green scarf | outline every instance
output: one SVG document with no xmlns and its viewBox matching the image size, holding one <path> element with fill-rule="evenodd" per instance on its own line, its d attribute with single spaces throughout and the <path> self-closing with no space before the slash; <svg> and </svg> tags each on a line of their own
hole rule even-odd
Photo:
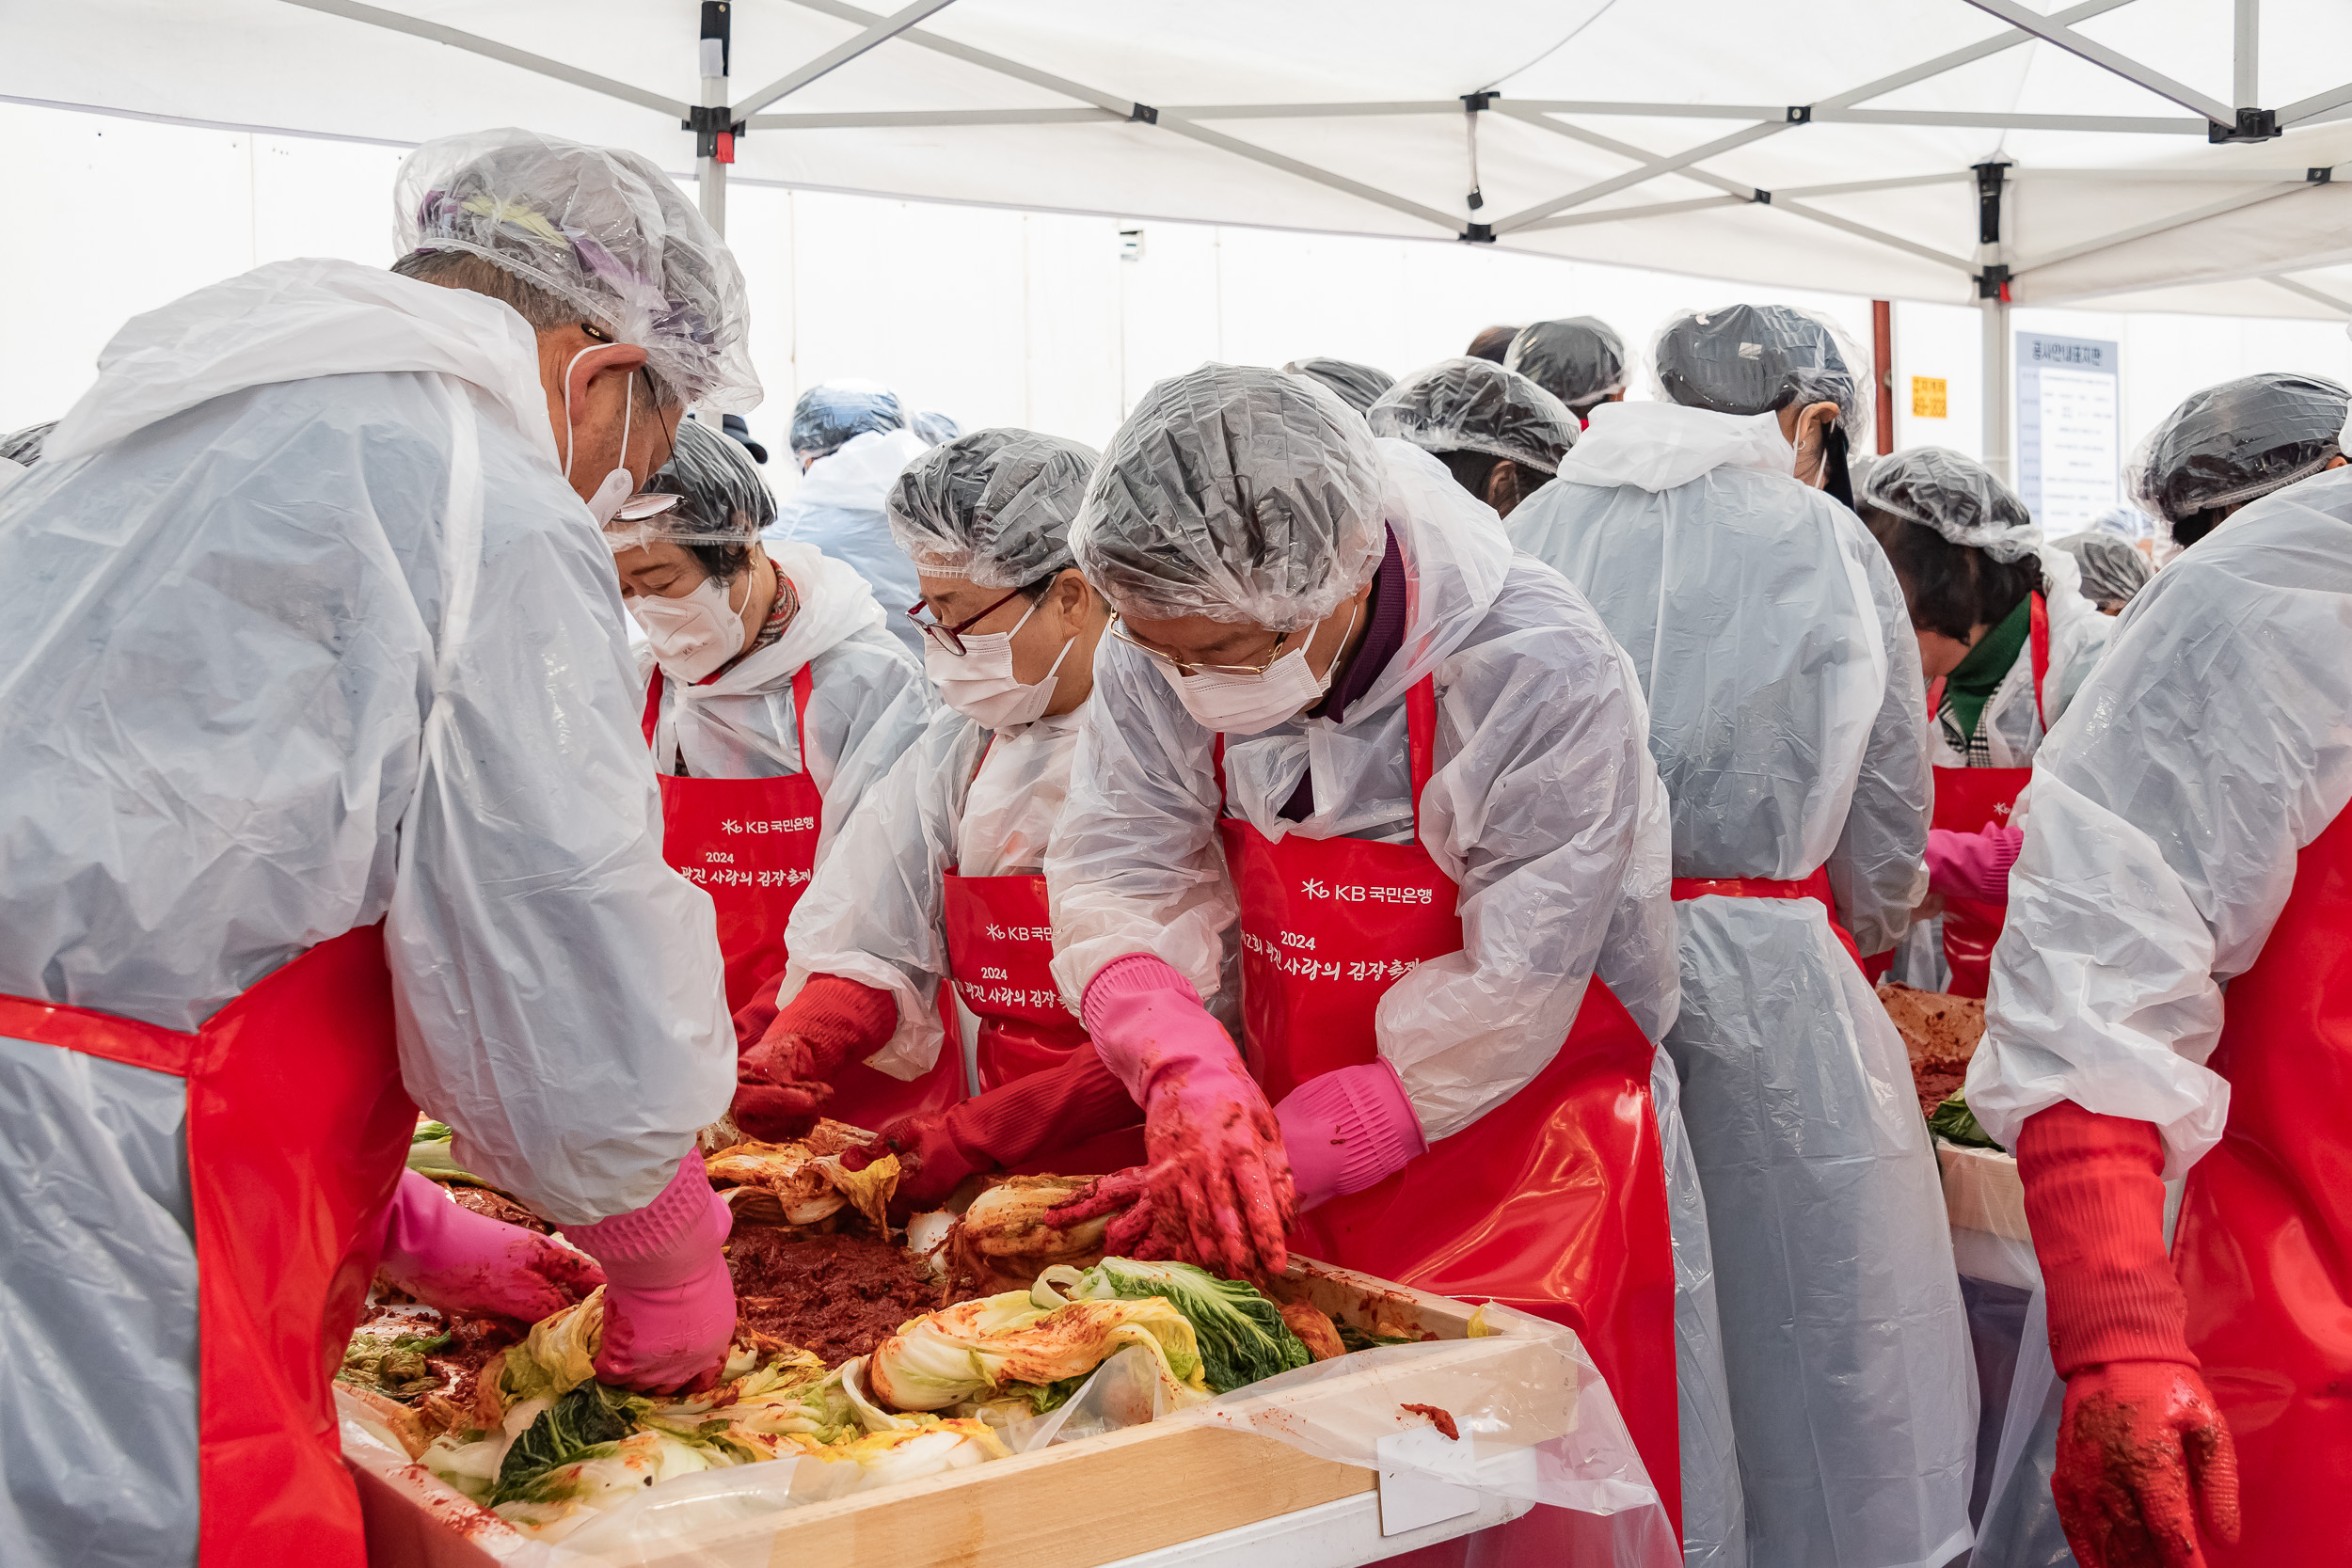
<svg viewBox="0 0 2352 1568">
<path fill-rule="evenodd" d="M 1963 736 L 1973 736 L 1985 706 L 2010 671 L 2029 636 L 2032 595 L 2028 593 L 1997 626 L 1992 626 L 1945 680 L 1944 711 Z"/>
</svg>

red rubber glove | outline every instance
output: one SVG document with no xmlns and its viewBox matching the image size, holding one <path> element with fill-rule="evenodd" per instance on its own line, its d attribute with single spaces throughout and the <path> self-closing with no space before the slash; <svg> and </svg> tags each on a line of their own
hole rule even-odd
<svg viewBox="0 0 2352 1568">
<path fill-rule="evenodd" d="M 1025 1163 L 1046 1151 L 1135 1124 L 1138 1112 L 1126 1088 L 1092 1051 L 1081 1051 L 1062 1066 L 1030 1075 L 965 1101 L 943 1113 L 900 1118 L 882 1130 L 877 1142 L 901 1156 L 902 1173 L 892 1209 L 904 1202 L 910 1212 L 938 1206 L 969 1176 Z"/>
<path fill-rule="evenodd" d="M 1931 829 L 1925 856 L 1931 893 L 1990 904 L 2007 905 L 2009 875 L 2022 849 L 2024 830 L 1993 825 L 1974 833 Z"/>
<path fill-rule="evenodd" d="M 1125 1207 L 1131 1211 L 1108 1228 L 1112 1250 L 1149 1245 L 1152 1250 L 1128 1256 L 1178 1258 L 1239 1277 L 1277 1275 L 1288 1268 L 1284 1235 L 1295 1220 L 1295 1198 L 1279 1122 L 1226 1033 L 1201 1006 L 1198 994 L 1177 971 L 1152 956 L 1138 954 L 1119 958 L 1097 973 L 1084 995 L 1080 1014 L 1098 1054 L 1145 1112 L 1148 1167 L 1105 1178 L 1046 1218 L 1055 1225 Z"/>
<path fill-rule="evenodd" d="M 451 1316 L 502 1316 L 532 1324 L 575 1303 L 607 1281 L 595 1260 L 537 1233 L 472 1212 L 455 1203 L 438 1184 L 412 1169 L 404 1172 L 387 1211 L 379 1268 L 402 1290 Z"/>
<path fill-rule="evenodd" d="M 730 1109 L 738 1126 L 750 1137 L 780 1143 L 805 1134 L 818 1119 L 833 1081 L 849 1062 L 869 1056 L 886 1043 L 898 1026 L 898 1006 L 892 993 L 835 976 L 813 975 L 789 1004 L 777 1010 L 774 1002 L 781 974 L 735 1015 L 739 1049 L 738 1088 Z"/>
<path fill-rule="evenodd" d="M 601 1342 L 593 1366 L 600 1381 L 652 1392 L 713 1386 L 723 1365 L 738 1317 L 734 1289 L 722 1249 L 732 1227 L 731 1211 L 710 1186 L 702 1155 L 691 1150 L 663 1192 L 649 1206 L 585 1225 L 564 1227 L 565 1236 L 603 1265 L 607 1284 Z"/>
<path fill-rule="evenodd" d="M 2186 1303 L 2163 1244 L 2162 1141 L 2152 1123 L 2093 1114 L 2071 1102 L 2061 1102 L 2029 1118 L 2019 1132 L 2017 1153 L 2026 1204 L 2044 1277 L 2054 1362 L 2067 1382 L 2052 1489 L 2069 1542 L 2082 1568 L 2203 1568 L 2197 1526 L 2219 1542 L 2233 1543 L 2238 1536 L 2236 1465 L 2232 1437 L 2186 1343 Z"/>
<path fill-rule="evenodd" d="M 1298 1086 L 1275 1109 L 1302 1212 L 1331 1198 L 1360 1191 L 1384 1180 L 1427 1148 L 1419 1121 L 1395 1070 L 1384 1059 L 1324 1073 Z"/>
</svg>

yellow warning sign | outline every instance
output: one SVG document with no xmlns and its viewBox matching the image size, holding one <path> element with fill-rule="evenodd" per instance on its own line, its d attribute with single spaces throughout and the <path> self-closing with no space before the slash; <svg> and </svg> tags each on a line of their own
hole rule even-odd
<svg viewBox="0 0 2352 1568">
<path fill-rule="evenodd" d="M 1947 381 L 1944 378 L 1915 376 L 1911 378 L 1913 414 L 1914 418 L 1944 419 L 1947 417 Z"/>
</svg>

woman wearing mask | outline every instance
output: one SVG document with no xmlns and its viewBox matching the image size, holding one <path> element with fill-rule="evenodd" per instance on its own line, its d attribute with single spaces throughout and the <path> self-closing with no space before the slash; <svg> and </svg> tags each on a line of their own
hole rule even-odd
<svg viewBox="0 0 2352 1568">
<path fill-rule="evenodd" d="M 858 573 L 806 545 L 762 545 L 758 533 L 773 517 L 773 500 L 739 445 L 704 425 L 681 422 L 674 456 L 606 528 L 628 609 L 647 635 L 647 689 L 644 723 L 661 787 L 665 859 L 712 895 L 739 1047 L 756 1043 L 773 1016 L 773 994 L 785 970 L 785 924 L 850 810 L 921 732 L 932 710 L 922 673 L 882 628 L 883 613 Z M 944 1070 L 912 1085 L 875 1072 L 851 1072 L 834 1085 L 825 1114 L 868 1125 L 906 1109 L 944 1106 L 961 1095 L 961 1074 Z M 735 1103 L 741 1126 L 755 1136 L 787 1136 L 806 1128 L 805 1095 L 778 1098 L 766 1084 L 739 1085 Z"/>
<path fill-rule="evenodd" d="M 1979 462 L 1942 448 L 1908 450 L 1871 465 L 1856 485 L 1856 507 L 1896 570 L 1918 643 L 1933 719 L 1934 808 L 1926 853 L 1931 893 L 1942 898 L 1939 965 L 1930 942 L 1905 941 L 1902 978 L 1915 985 L 1981 998 L 2006 907 L 2008 876 L 2022 845 L 2023 829 L 2010 823 L 2031 776 L 2031 759 L 2105 650 L 2112 626 L 2083 595 L 2074 556 L 2046 545 L 2023 502 Z"/>
<path fill-rule="evenodd" d="M 977 1022 L 972 1066 L 983 1096 L 945 1114 L 904 1118 L 884 1130 L 887 1141 L 916 1159 L 907 1196 L 932 1202 L 972 1171 L 1022 1163 L 1074 1123 L 1092 1131 L 1139 1127 L 1139 1117 L 1119 1083 L 1100 1068 L 1056 989 L 1041 859 L 1066 793 L 1081 709 L 1091 693 L 1094 657 L 1109 610 L 1074 567 L 1067 536 L 1097 454 L 1074 442 L 1016 429 L 986 429 L 946 442 L 908 467 L 886 498 L 892 534 L 917 572 L 923 596 L 910 615 L 924 629 L 926 670 L 946 705 L 843 826 L 834 852 L 791 916 L 785 1006 L 742 1069 L 782 1085 L 831 1083 L 852 1062 L 897 1075 L 964 1069 L 962 1053 L 947 1044 L 937 997 L 946 983 Z M 1063 1152 L 1068 1169 L 1110 1168 L 1140 1158 L 1139 1130 L 1109 1144 Z"/>
</svg>

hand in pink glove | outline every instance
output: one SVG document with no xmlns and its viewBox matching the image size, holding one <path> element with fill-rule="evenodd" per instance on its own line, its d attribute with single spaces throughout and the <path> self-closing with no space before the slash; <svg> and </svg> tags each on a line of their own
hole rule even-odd
<svg viewBox="0 0 2352 1568">
<path fill-rule="evenodd" d="M 1288 1267 L 1284 1235 L 1295 1219 L 1295 1200 L 1279 1127 L 1262 1091 L 1246 1070 L 1232 1041 L 1181 974 L 1154 957 L 1139 954 L 1120 958 L 1100 970 L 1086 990 L 1080 1013 L 1101 1059 L 1144 1110 L 1149 1167 L 1139 1185 L 1155 1232 L 1177 1255 L 1236 1277 L 1279 1275 Z M 1133 1223 L 1113 1227 L 1121 1236 L 1136 1228 Z"/>
<path fill-rule="evenodd" d="M 379 1267 L 402 1290 L 451 1316 L 502 1316 L 532 1323 L 573 1305 L 606 1280 L 593 1259 L 535 1232 L 474 1212 L 455 1203 L 439 1185 L 414 1170 L 404 1171 L 388 1210 Z"/>
<path fill-rule="evenodd" d="M 1418 1118 L 1393 1069 L 1382 1060 L 1323 1073 L 1294 1090 L 1276 1109 L 1302 1212 L 1334 1197 L 1364 1190 L 1391 1175 L 1427 1148 Z"/>
<path fill-rule="evenodd" d="M 731 1211 L 710 1186 L 702 1155 L 691 1150 L 663 1192 L 646 1207 L 565 1230 L 566 1237 L 602 1264 L 608 1284 L 600 1346 L 593 1365 L 600 1381 L 647 1391 L 709 1387 L 716 1383 L 736 1326 L 737 1309 L 732 1281 L 721 1248 L 732 1227 Z"/>
<path fill-rule="evenodd" d="M 1931 894 L 1998 905 L 2007 905 L 2009 875 L 2022 849 L 2024 830 L 1993 825 L 1974 833 L 1937 829 L 1930 830 L 1926 856 Z"/>
</svg>

